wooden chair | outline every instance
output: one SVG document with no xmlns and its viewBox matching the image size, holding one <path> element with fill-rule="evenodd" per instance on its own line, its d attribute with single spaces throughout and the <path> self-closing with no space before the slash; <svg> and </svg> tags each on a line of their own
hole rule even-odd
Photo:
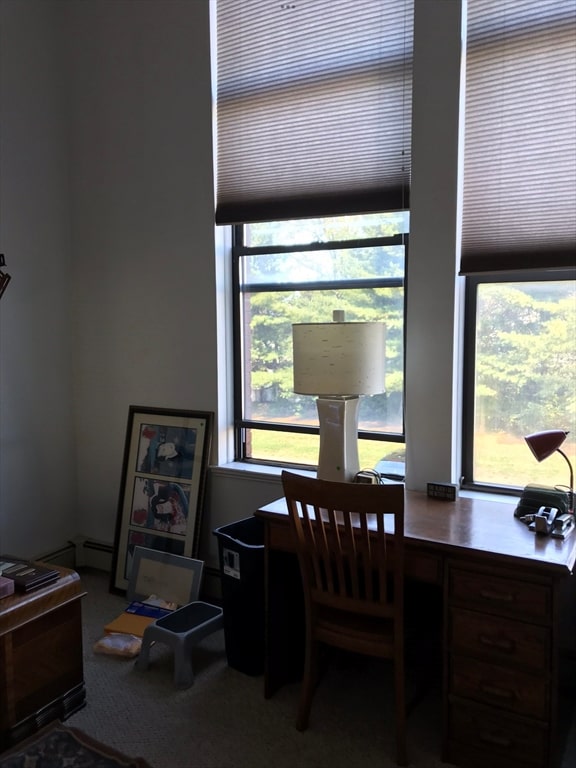
<svg viewBox="0 0 576 768">
<path fill-rule="evenodd" d="M 282 481 L 297 549 L 304 593 L 306 621 L 305 665 L 296 728 L 306 730 L 318 675 L 318 651 L 321 643 L 365 655 L 392 660 L 394 665 L 396 756 L 398 765 L 406 765 L 403 604 L 404 556 L 404 488 L 402 484 L 384 485 L 332 482 L 283 472 Z"/>
</svg>

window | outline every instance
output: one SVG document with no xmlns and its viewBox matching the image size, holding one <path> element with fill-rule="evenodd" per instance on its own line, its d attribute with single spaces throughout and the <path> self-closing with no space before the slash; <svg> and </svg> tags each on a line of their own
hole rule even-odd
<svg viewBox="0 0 576 768">
<path fill-rule="evenodd" d="M 468 379 L 467 384 L 468 398 L 465 423 L 468 447 L 464 472 L 465 484 L 487 487 L 500 486 L 515 488 L 534 482 L 546 485 L 568 485 L 569 469 L 560 455 L 554 456 L 539 464 L 532 456 L 523 439 L 524 435 L 547 429 L 564 429 L 571 432 L 562 448 L 573 461 L 575 456 L 576 414 L 576 280 L 550 276 L 546 279 L 539 273 L 524 275 L 511 273 L 498 276 L 468 277 L 466 304 L 468 314 L 466 326 L 472 330 L 466 341 Z"/>
<path fill-rule="evenodd" d="M 241 459 L 286 464 L 316 465 L 318 456 L 318 421 L 314 397 L 293 394 L 292 322 L 330 322 L 333 309 L 344 310 L 349 321 L 384 321 L 386 325 L 386 390 L 384 394 L 362 397 L 359 415 L 360 467 L 377 467 L 383 474 L 404 475 L 403 385 L 404 378 L 404 280 L 408 223 L 408 213 L 387 213 L 250 224 L 235 227 L 234 259 L 237 303 L 235 311 L 237 360 L 235 370 L 237 457 Z"/>
<path fill-rule="evenodd" d="M 467 486 L 518 488 L 532 481 L 547 485 L 568 485 L 568 468 L 559 454 L 538 465 L 522 438 L 533 431 L 560 429 L 571 431 L 563 449 L 574 460 L 576 453 L 576 275 L 574 255 L 576 251 L 576 59 L 573 48 L 576 37 L 576 6 L 572 0 L 469 0 L 468 9 L 463 227 L 461 272 L 466 276 L 467 287 L 463 482 Z"/>
<path fill-rule="evenodd" d="M 234 227 L 235 307 L 235 420 L 237 459 L 316 466 L 319 444 L 315 399 L 292 393 L 292 322 L 331 321 L 333 309 L 345 310 L 347 320 L 384 320 L 387 325 L 387 393 L 360 401 L 360 459 L 362 467 L 374 467 L 382 460 L 394 463 L 378 467 L 383 473 L 403 475 L 404 274 L 411 165 L 411 125 L 413 0 L 319 0 L 291 3 L 264 3 L 260 0 L 218 0 L 216 11 L 217 37 L 217 190 L 216 223 Z"/>
</svg>

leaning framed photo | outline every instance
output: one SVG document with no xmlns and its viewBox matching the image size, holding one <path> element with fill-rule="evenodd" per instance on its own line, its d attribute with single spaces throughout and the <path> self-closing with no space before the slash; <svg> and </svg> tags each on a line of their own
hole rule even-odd
<svg viewBox="0 0 576 768">
<path fill-rule="evenodd" d="M 143 547 L 161 552 L 193 558 L 197 555 L 205 492 L 207 470 L 211 449 L 214 414 L 209 412 L 130 406 L 129 410 L 115 536 L 110 591 L 125 594 L 128 588 L 136 547 Z"/>
<path fill-rule="evenodd" d="M 135 546 L 131 574 L 126 597 L 130 601 L 145 601 L 149 596 L 154 595 L 177 605 L 182 606 L 198 600 L 203 571 L 204 561 Z"/>
</svg>

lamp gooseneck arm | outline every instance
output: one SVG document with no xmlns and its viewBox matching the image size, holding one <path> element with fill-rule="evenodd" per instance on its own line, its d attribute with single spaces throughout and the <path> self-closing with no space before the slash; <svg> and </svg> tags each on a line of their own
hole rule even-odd
<svg viewBox="0 0 576 768">
<path fill-rule="evenodd" d="M 557 452 L 563 456 L 567 463 L 569 467 L 570 473 L 570 485 L 569 483 L 570 491 L 570 512 L 574 514 L 574 481 L 573 470 L 572 465 L 568 457 L 561 449 L 557 448 Z"/>
</svg>

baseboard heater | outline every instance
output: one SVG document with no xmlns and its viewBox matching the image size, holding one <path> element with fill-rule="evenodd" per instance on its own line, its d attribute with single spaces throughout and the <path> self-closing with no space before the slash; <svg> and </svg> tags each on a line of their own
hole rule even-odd
<svg viewBox="0 0 576 768">
<path fill-rule="evenodd" d="M 104 552 L 112 555 L 114 550 L 113 545 L 107 544 L 101 542 L 86 540 L 83 544 L 83 548 L 86 550 L 92 550 L 100 552 Z"/>
<path fill-rule="evenodd" d="M 38 555 L 34 559 L 53 564 L 74 569 L 84 567 L 90 567 L 111 572 L 114 547 L 110 544 L 78 537 L 59 548 L 49 552 Z"/>
<path fill-rule="evenodd" d="M 111 572 L 114 549 L 112 545 L 107 543 L 86 539 L 77 544 L 76 559 L 77 567 L 90 567 Z"/>
<path fill-rule="evenodd" d="M 33 559 L 52 564 L 70 568 L 74 568 L 76 564 L 76 546 L 72 543 L 70 543 L 50 552 L 39 555 Z"/>
<path fill-rule="evenodd" d="M 79 537 L 61 548 L 34 558 L 52 564 L 74 569 L 85 567 L 101 570 L 111 574 L 114 548 L 109 544 Z M 220 569 L 212 566 L 204 566 L 204 581 L 203 592 L 204 598 L 219 601 L 222 595 L 221 586 L 221 574 Z"/>
</svg>

